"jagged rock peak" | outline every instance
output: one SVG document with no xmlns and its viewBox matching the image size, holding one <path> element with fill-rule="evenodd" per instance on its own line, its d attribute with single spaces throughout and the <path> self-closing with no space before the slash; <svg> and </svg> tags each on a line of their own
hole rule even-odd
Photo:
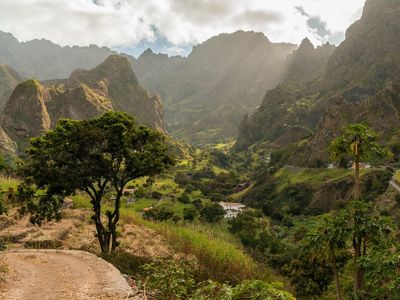
<svg viewBox="0 0 400 300">
<path fill-rule="evenodd" d="M 139 57 L 143 56 L 154 55 L 154 53 L 151 48 L 147 48 Z"/>
<path fill-rule="evenodd" d="M 315 50 L 314 46 L 308 38 L 304 38 L 301 43 L 298 49 L 299 52 L 304 51 L 311 51 Z"/>
<path fill-rule="evenodd" d="M 118 55 L 110 55 L 105 61 L 98 66 L 90 70 L 83 70 L 79 69 L 74 71 L 70 76 L 69 81 L 72 85 L 80 82 L 92 84 L 96 82 L 105 78 L 121 79 L 125 82 L 136 83 L 139 83 L 132 69 L 132 67 L 129 61 L 126 57 Z"/>
<path fill-rule="evenodd" d="M 166 54 L 160 53 L 154 53 L 151 48 L 147 48 L 138 58 L 138 60 L 143 60 L 156 58 L 160 59 L 167 59 L 170 57 Z"/>
</svg>

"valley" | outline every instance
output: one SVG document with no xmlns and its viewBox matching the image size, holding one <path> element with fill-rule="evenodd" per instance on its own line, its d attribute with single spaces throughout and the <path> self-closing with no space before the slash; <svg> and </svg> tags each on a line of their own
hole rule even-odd
<svg viewBox="0 0 400 300">
<path fill-rule="evenodd" d="M 308 18 L 311 37 L 299 36 L 299 44 L 280 42 L 264 33 L 250 30 L 234 30 L 205 38 L 194 44 L 186 56 L 159 53 L 149 48 L 135 58 L 124 47 L 62 46 L 45 39 L 19 40 L 10 33 L 0 32 L 0 296 L 6 299 L 126 299 L 167 300 L 217 300 L 400 299 L 400 55 L 399 51 L 400 7 L 398 0 L 366 0 L 359 18 L 346 31 L 342 42 L 334 44 L 324 38 L 336 31 L 301 7 L 294 7 L 298 18 Z M 123 11 L 128 3 L 119 3 L 114 9 Z M 104 9 L 108 6 L 100 1 L 92 4 Z M 156 35 L 154 49 L 161 42 Z"/>
</svg>

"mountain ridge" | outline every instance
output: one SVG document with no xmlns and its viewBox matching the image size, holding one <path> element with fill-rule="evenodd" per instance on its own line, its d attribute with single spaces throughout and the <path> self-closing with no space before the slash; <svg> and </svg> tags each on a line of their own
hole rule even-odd
<svg viewBox="0 0 400 300">
<path fill-rule="evenodd" d="M 89 70 L 75 70 L 68 79 L 42 82 L 32 79 L 23 82 L 16 86 L 5 107 L 1 120 L 1 126 L 7 136 L 18 145 L 19 151 L 27 146 L 29 138 L 36 136 L 54 127 L 59 118 L 87 119 L 112 110 L 121 110 L 133 115 L 139 123 L 164 131 L 163 114 L 161 100 L 158 96 L 150 97 L 147 91 L 140 86 L 127 58 L 111 54 L 101 65 Z"/>
<path fill-rule="evenodd" d="M 367 124 L 380 133 L 388 145 L 399 136 L 399 127 L 396 122 L 390 124 L 385 120 L 390 119 L 397 120 L 398 110 L 392 108 L 397 106 L 397 87 L 400 80 L 400 59 L 398 53 L 399 44 L 400 20 L 397 15 L 400 10 L 400 2 L 392 0 L 367 0 L 361 19 L 350 26 L 346 33 L 346 39 L 330 56 L 326 65 L 323 75 L 306 83 L 294 83 L 295 89 L 287 84 L 277 88 L 285 90 L 291 100 L 289 104 L 283 107 L 283 112 L 278 116 L 265 108 L 272 101 L 269 96 L 273 92 L 268 92 L 263 104 L 257 112 L 242 127 L 235 149 L 242 150 L 255 143 L 268 142 L 272 145 L 275 139 L 288 134 L 291 138 L 287 139 L 287 143 L 279 146 L 286 146 L 291 143 L 298 143 L 298 147 L 288 163 L 311 166 L 317 161 L 328 161 L 329 157 L 326 149 L 332 139 L 338 135 L 345 124 L 360 122 Z M 297 136 L 289 133 L 289 128 L 301 128 L 305 127 L 310 133 Z M 262 128 L 267 131 L 253 138 L 245 134 L 257 128 Z M 271 131 L 268 127 L 274 117 L 276 121 Z M 385 101 L 381 100 L 379 95 L 386 95 Z M 284 103 L 284 99 L 278 99 L 279 103 Z M 287 115 L 291 116 L 289 121 Z"/>
</svg>

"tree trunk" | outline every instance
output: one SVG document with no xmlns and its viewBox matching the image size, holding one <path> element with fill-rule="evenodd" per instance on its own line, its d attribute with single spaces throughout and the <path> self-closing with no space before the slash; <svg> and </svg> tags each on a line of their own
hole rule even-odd
<svg viewBox="0 0 400 300">
<path fill-rule="evenodd" d="M 358 267 L 359 259 L 362 255 L 361 250 L 361 239 L 355 238 L 353 238 L 354 259 L 354 266 L 355 270 L 354 271 L 354 292 L 355 300 L 362 300 L 363 298 L 361 294 L 360 296 L 360 291 L 362 290 L 363 286 L 363 271 L 362 269 L 359 265 Z"/>
<path fill-rule="evenodd" d="M 106 230 L 103 225 L 101 219 L 101 198 L 100 196 L 96 196 L 96 198 L 92 200 L 94 214 L 92 218 L 95 224 L 97 233 L 97 237 L 100 245 L 101 251 L 104 255 L 105 254 L 109 252 L 107 244 L 107 237 L 106 239 L 107 234 Z"/>
<path fill-rule="evenodd" d="M 355 180 L 354 191 L 353 195 L 355 200 L 359 200 L 361 197 L 361 192 L 360 173 L 360 159 L 359 154 L 356 154 L 355 161 Z"/>
<path fill-rule="evenodd" d="M 119 244 L 117 240 L 117 226 L 120 216 L 120 206 L 122 194 L 122 187 L 117 193 L 115 203 L 114 210 L 115 211 L 107 215 L 108 219 L 108 229 L 109 233 L 108 244 L 108 248 L 111 252 L 115 251 L 117 247 Z"/>
<path fill-rule="evenodd" d="M 329 245 L 329 249 L 331 253 L 331 256 L 333 265 L 333 269 L 335 281 L 336 292 L 337 300 L 343 300 L 341 289 L 340 281 L 337 269 L 336 258 L 333 249 L 331 245 Z"/>
</svg>

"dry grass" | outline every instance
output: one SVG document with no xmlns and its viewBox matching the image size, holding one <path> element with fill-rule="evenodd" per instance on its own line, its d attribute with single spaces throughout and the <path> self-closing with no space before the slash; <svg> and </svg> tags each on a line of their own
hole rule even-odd
<svg viewBox="0 0 400 300">
<path fill-rule="evenodd" d="M 9 268 L 7 263 L 4 257 L 0 257 L 0 282 L 6 281 L 5 280 L 5 278 L 9 271 Z"/>
</svg>

